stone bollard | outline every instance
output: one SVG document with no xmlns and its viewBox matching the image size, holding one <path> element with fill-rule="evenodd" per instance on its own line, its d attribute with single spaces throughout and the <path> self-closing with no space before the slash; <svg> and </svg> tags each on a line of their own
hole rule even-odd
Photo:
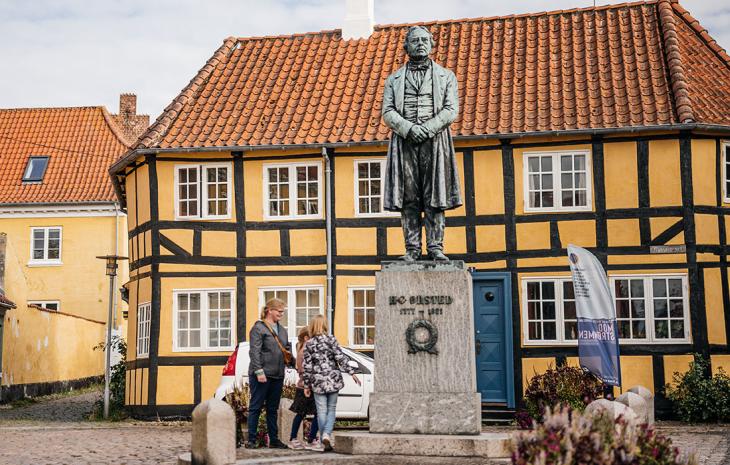
<svg viewBox="0 0 730 465">
<path fill-rule="evenodd" d="M 225 465 L 234 464 L 236 460 L 236 436 L 235 431 L 236 425 L 234 411 L 228 404 L 220 400 L 210 399 L 199 404 L 192 413 L 192 465 Z"/>
<path fill-rule="evenodd" d="M 631 388 L 627 391 L 637 394 L 643 398 L 646 403 L 647 411 L 647 421 L 649 425 L 653 425 L 655 420 L 654 400 L 654 396 L 652 392 L 647 388 L 643 386 L 638 385 Z"/>
<path fill-rule="evenodd" d="M 616 399 L 616 402 L 623 404 L 633 410 L 637 417 L 637 421 L 641 423 L 648 423 L 648 409 L 644 398 L 637 394 L 632 392 L 625 392 Z"/>
<path fill-rule="evenodd" d="M 293 419 L 296 414 L 290 410 L 293 400 L 286 398 L 282 398 L 280 402 L 277 424 L 278 424 L 279 438 L 282 442 L 287 443 L 290 438 Z M 304 429 L 301 427 L 300 432 Z"/>
<path fill-rule="evenodd" d="M 625 420 L 630 422 L 637 421 L 636 413 L 630 408 L 623 404 L 605 399 L 597 399 L 588 405 L 585 410 L 585 414 L 592 416 L 598 414 L 599 412 L 606 411 L 615 420 L 622 416 Z"/>
</svg>

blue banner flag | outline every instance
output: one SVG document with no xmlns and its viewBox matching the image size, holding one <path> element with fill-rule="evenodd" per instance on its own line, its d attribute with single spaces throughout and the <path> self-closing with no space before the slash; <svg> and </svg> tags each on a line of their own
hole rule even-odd
<svg viewBox="0 0 730 465">
<path fill-rule="evenodd" d="M 580 365 L 598 377 L 607 385 L 621 386 L 619 343 L 617 330 L 615 306 L 610 291 L 606 274 L 600 263 L 592 253 L 580 247 L 568 245 L 568 256 L 572 274 L 578 324 L 578 348 Z"/>
</svg>

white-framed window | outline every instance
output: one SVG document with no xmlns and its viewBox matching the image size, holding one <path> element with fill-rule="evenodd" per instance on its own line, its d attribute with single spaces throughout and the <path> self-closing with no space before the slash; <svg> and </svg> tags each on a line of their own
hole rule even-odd
<svg viewBox="0 0 730 465">
<path fill-rule="evenodd" d="M 526 212 L 565 211 L 588 211 L 592 209 L 592 188 L 590 151 L 560 151 L 558 152 L 527 152 L 523 154 L 524 174 L 524 206 Z"/>
<path fill-rule="evenodd" d="M 31 227 L 31 246 L 29 265 L 58 265 L 62 264 L 61 259 L 62 237 L 62 227 Z"/>
<path fill-rule="evenodd" d="M 367 348 L 369 349 L 374 347 L 375 328 L 375 287 L 351 287 L 349 290 L 349 319 L 350 323 L 349 340 L 349 345 L 354 348 Z"/>
<path fill-rule="evenodd" d="M 151 314 L 151 302 L 143 303 L 138 306 L 137 319 L 137 338 L 136 353 L 138 357 L 148 357 L 149 353 L 150 330 Z"/>
<path fill-rule="evenodd" d="M 60 311 L 60 301 L 35 300 L 31 301 L 28 301 L 28 305 L 34 305 L 48 310 L 55 311 Z"/>
<path fill-rule="evenodd" d="M 234 289 L 194 289 L 192 290 L 173 290 L 173 307 L 174 311 L 173 324 L 173 351 L 177 352 L 192 351 L 227 351 L 232 350 L 235 344 L 233 330 L 235 326 L 235 312 Z"/>
<path fill-rule="evenodd" d="M 322 213 L 321 162 L 306 162 L 302 163 L 268 164 L 263 166 L 264 208 L 264 219 L 316 219 L 322 217 Z"/>
<path fill-rule="evenodd" d="M 721 147 L 722 151 L 722 171 L 723 193 L 724 203 L 730 203 L 730 141 L 722 141 Z"/>
<path fill-rule="evenodd" d="M 175 165 L 175 213 L 176 219 L 231 219 L 232 199 L 232 164 L 225 163 L 195 164 Z"/>
<path fill-rule="evenodd" d="M 689 289 L 686 275 L 669 274 L 644 276 L 638 275 L 612 276 L 610 279 L 611 287 L 616 306 L 618 333 L 620 339 L 647 343 L 690 343 Z"/>
<path fill-rule="evenodd" d="M 526 278 L 522 280 L 523 326 L 523 340 L 530 345 L 550 345 L 577 341 L 577 319 L 574 293 L 571 277 L 554 277 L 552 278 Z"/>
<path fill-rule="evenodd" d="M 323 286 L 294 286 L 290 287 L 265 287 L 259 288 L 259 308 L 263 308 L 266 302 L 273 298 L 277 298 L 286 303 L 286 310 L 279 323 L 286 328 L 290 338 L 296 337 L 300 329 L 308 324 L 310 319 L 320 314 L 324 314 L 324 290 Z"/>
<path fill-rule="evenodd" d="M 398 212 L 393 212 L 385 211 L 383 207 L 383 189 L 386 159 L 382 158 L 372 158 L 368 159 L 354 160 L 354 171 L 355 217 L 398 215 Z"/>
</svg>

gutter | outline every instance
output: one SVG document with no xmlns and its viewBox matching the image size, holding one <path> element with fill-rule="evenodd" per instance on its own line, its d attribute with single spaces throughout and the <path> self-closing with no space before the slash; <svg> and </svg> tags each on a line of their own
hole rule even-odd
<svg viewBox="0 0 730 465">
<path fill-rule="evenodd" d="M 332 199 L 333 187 L 331 183 L 331 160 L 328 153 L 327 148 L 323 146 L 321 152 L 325 166 L 325 215 L 326 223 L 325 227 L 326 231 L 326 310 L 329 334 L 333 334 L 333 298 L 332 294 L 333 284 L 332 247 Z"/>
</svg>

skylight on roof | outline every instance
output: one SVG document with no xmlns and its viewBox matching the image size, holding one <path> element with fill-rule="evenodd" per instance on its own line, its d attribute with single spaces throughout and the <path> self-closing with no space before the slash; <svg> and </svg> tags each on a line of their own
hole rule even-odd
<svg viewBox="0 0 730 465">
<path fill-rule="evenodd" d="M 45 156 L 31 156 L 28 161 L 28 163 L 23 178 L 23 182 L 42 182 L 48 163 L 49 157 Z"/>
</svg>

